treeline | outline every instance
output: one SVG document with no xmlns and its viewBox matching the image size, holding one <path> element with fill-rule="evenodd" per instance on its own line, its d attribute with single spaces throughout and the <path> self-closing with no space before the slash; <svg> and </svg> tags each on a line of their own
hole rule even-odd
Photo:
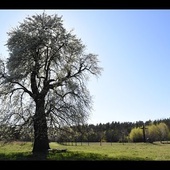
<svg viewBox="0 0 170 170">
<path fill-rule="evenodd" d="M 138 121 L 134 123 L 130 122 L 125 122 L 121 123 L 119 122 L 115 122 L 103 124 L 102 123 L 95 125 L 91 124 L 87 125 L 68 128 L 67 129 L 66 131 L 61 131 L 61 134 L 60 134 L 54 138 L 53 139 L 51 135 L 51 139 L 52 141 L 63 142 L 144 142 L 148 141 L 149 142 L 153 142 L 159 140 L 161 141 L 166 140 L 170 140 L 170 119 L 163 119 L 159 120 L 150 121 L 152 120 L 150 120 L 145 122 L 141 121 Z"/>
<path fill-rule="evenodd" d="M 151 121 L 151 120 L 145 122 L 141 121 L 131 122 L 122 122 L 124 123 L 114 121 L 110 123 L 100 123 L 95 125 L 91 124 L 88 124 L 68 127 L 58 128 L 52 128 L 52 127 L 48 129 L 49 136 L 49 140 L 61 143 L 72 142 L 76 143 L 77 142 L 148 142 L 161 141 L 170 140 L 170 118 L 166 119 L 163 119 Z M 33 129 L 29 127 L 11 127 L 3 125 L 1 125 L 0 128 L 0 140 L 7 141 L 15 140 L 28 141 L 32 141 L 33 139 Z"/>
</svg>

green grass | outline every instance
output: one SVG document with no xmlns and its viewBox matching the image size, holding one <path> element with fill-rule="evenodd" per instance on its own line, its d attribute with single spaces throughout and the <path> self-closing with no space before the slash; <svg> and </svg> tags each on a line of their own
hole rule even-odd
<svg viewBox="0 0 170 170">
<path fill-rule="evenodd" d="M 102 145 L 99 144 L 101 143 L 90 143 L 89 145 L 86 143 L 77 143 L 77 146 L 71 144 L 67 145 L 61 145 L 57 143 L 53 142 L 49 144 L 52 149 L 67 149 L 67 151 L 65 152 L 58 152 L 54 151 L 54 152 L 50 151 L 46 156 L 47 157 L 41 157 L 41 155 L 35 156 L 32 155 L 32 147 L 33 147 L 31 142 L 14 142 L 6 143 L 0 142 L 0 160 L 59 160 L 57 161 L 64 160 L 84 160 L 93 161 L 110 160 L 123 161 L 121 160 L 130 161 L 145 161 L 156 160 L 154 161 L 161 160 L 159 161 L 166 160 L 170 160 L 170 144 L 161 144 L 160 142 L 156 142 L 152 144 L 150 143 L 113 143 L 111 146 L 111 143 L 102 143 Z"/>
</svg>

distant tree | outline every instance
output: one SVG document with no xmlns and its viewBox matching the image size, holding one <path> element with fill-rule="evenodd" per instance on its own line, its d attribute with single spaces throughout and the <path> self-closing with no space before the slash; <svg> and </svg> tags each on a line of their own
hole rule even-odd
<svg viewBox="0 0 170 170">
<path fill-rule="evenodd" d="M 148 136 L 150 141 L 152 142 L 156 141 L 160 140 L 158 141 L 168 140 L 169 132 L 169 130 L 166 124 L 162 122 L 155 124 L 150 124 L 150 126 L 148 126 Z"/>
<path fill-rule="evenodd" d="M 111 142 L 111 145 L 114 139 L 114 130 L 108 129 L 105 134 L 106 138 L 107 143 L 108 142 Z"/>
<path fill-rule="evenodd" d="M 147 128 L 148 128 L 147 131 L 147 137 L 148 137 L 150 142 L 153 142 L 159 140 L 159 131 L 158 126 L 154 124 L 150 124 Z"/>
<path fill-rule="evenodd" d="M 166 124 L 162 122 L 157 125 L 158 127 L 159 140 L 161 141 L 169 139 L 168 138 L 169 130 Z"/>
<path fill-rule="evenodd" d="M 132 129 L 129 135 L 129 137 L 130 141 L 135 142 L 142 142 L 143 140 L 143 133 L 141 128 L 140 127 L 136 127 Z"/>
<path fill-rule="evenodd" d="M 21 128 L 26 125 L 33 125 L 34 131 L 34 138 L 33 153 L 46 152 L 49 148 L 48 131 L 48 127 L 59 127 L 67 125 L 72 125 L 77 122 L 82 123 L 86 122 L 92 106 L 92 99 L 86 84 L 90 75 L 98 76 L 101 74 L 102 68 L 98 66 L 99 61 L 96 54 L 85 54 L 85 47 L 82 43 L 71 31 L 69 32 L 63 27 L 62 18 L 57 15 L 48 15 L 44 12 L 41 14 L 28 17 L 17 27 L 8 32 L 9 39 L 6 44 L 9 51 L 9 58 L 5 61 L 1 59 L 0 62 L 0 99 L 1 105 L 0 112 L 0 122 L 13 126 L 14 125 Z"/>
</svg>

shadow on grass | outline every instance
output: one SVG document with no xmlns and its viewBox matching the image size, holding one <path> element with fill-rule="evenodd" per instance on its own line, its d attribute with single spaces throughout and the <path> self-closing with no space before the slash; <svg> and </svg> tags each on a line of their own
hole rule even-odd
<svg viewBox="0 0 170 170">
<path fill-rule="evenodd" d="M 50 160 L 62 161 L 73 160 L 74 161 L 79 160 L 92 160 L 90 161 L 97 160 L 112 160 L 106 156 L 100 155 L 101 154 L 90 153 L 72 152 L 66 151 L 68 152 L 58 153 L 49 153 L 45 156 L 44 154 L 36 154 L 36 155 L 29 152 L 27 153 L 18 153 L 2 154 L 1 152 L 0 156 L 0 160 L 22 160 L 20 161 L 25 160 L 43 160 L 47 161 Z"/>
<path fill-rule="evenodd" d="M 94 153 L 76 152 L 70 151 L 66 151 L 68 152 L 52 153 L 48 153 L 47 155 L 39 154 L 34 155 L 30 152 L 18 153 L 2 154 L 1 152 L 0 156 L 0 160 L 10 160 L 23 161 L 27 160 L 28 161 L 40 161 L 38 160 L 49 161 L 51 160 L 56 161 L 132 161 L 132 158 L 123 157 L 113 158 L 106 156 L 108 155 L 103 155 Z M 145 159 L 139 158 L 133 158 L 133 161 L 140 161 Z"/>
</svg>

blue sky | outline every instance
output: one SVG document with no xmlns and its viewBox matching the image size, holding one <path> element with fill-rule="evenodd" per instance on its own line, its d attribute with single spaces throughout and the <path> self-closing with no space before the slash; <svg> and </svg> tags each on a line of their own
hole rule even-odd
<svg viewBox="0 0 170 170">
<path fill-rule="evenodd" d="M 114 121 L 125 122 L 131 122 L 153 120 L 168 118 L 170 117 L 170 10 L 153 9 L 151 10 L 135 10 L 125 9 L 120 10 L 116 9 L 112 10 L 94 10 L 44 10 L 50 14 L 58 14 L 59 16 L 63 16 L 64 25 L 67 30 L 74 29 L 74 34 L 83 41 L 87 48 L 87 52 L 97 54 L 100 61 L 100 66 L 104 69 L 101 76 L 99 78 L 91 77 L 91 78 L 87 85 L 93 98 L 93 109 L 88 122 L 93 124 L 102 123 L 106 123 Z M 8 38 L 6 33 L 13 27 L 14 28 L 28 16 L 43 12 L 43 10 L 0 10 L 0 55 L 4 57 L 8 57 L 8 53 L 6 48 L 4 45 Z"/>
</svg>

